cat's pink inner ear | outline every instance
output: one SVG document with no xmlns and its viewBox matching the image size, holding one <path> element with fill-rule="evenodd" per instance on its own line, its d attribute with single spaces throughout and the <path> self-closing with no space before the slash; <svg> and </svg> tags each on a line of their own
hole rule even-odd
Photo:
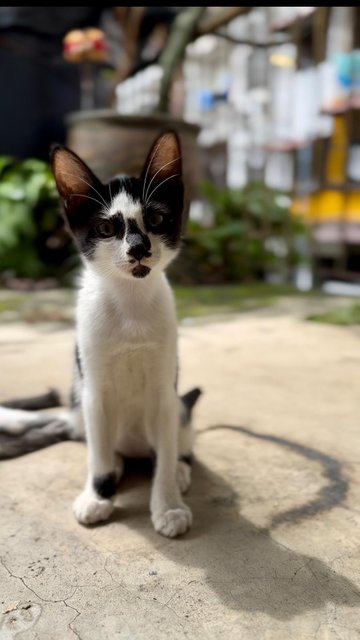
<svg viewBox="0 0 360 640">
<path fill-rule="evenodd" d="M 166 132 L 157 139 L 150 150 L 145 167 L 145 171 L 147 171 L 147 176 L 151 178 L 155 177 L 156 181 L 160 181 L 174 175 L 181 176 L 182 170 L 180 143 L 176 134 L 172 132 Z"/>
<path fill-rule="evenodd" d="M 92 185 L 96 180 L 95 176 L 82 160 L 70 151 L 64 148 L 60 148 L 55 150 L 53 157 L 53 169 L 56 182 L 60 195 L 65 199 L 72 195 L 86 195 L 92 190 Z"/>
</svg>

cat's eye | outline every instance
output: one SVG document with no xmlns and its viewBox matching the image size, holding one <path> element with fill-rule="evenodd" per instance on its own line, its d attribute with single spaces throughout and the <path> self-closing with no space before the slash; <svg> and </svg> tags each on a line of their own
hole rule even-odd
<svg viewBox="0 0 360 640">
<path fill-rule="evenodd" d="M 148 222 L 151 227 L 157 227 L 161 225 L 163 221 L 163 215 L 157 212 L 151 212 L 148 216 Z"/>
<path fill-rule="evenodd" d="M 114 235 L 115 235 L 115 227 L 114 223 L 107 221 L 105 221 L 96 226 L 96 230 L 101 237 L 109 238 L 110 237 Z"/>
</svg>

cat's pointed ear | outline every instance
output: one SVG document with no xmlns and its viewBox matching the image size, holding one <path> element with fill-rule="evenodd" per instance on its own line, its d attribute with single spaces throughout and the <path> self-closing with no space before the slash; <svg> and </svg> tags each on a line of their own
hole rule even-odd
<svg viewBox="0 0 360 640">
<path fill-rule="evenodd" d="M 58 191 L 63 203 L 66 213 L 70 212 L 86 201 L 94 201 L 101 207 L 103 203 L 101 193 L 103 186 L 100 181 L 86 164 L 72 151 L 66 147 L 57 145 L 52 148 L 51 153 L 51 163 Z"/>
<path fill-rule="evenodd" d="M 163 183 L 166 181 L 171 183 L 173 179 L 179 181 L 182 179 L 182 171 L 181 148 L 178 136 L 174 131 L 170 130 L 163 133 L 155 140 L 149 152 L 142 171 L 141 178 L 144 183 L 145 189 L 148 188 L 147 198 L 151 192 L 151 188 L 150 183 L 154 184 Z"/>
</svg>

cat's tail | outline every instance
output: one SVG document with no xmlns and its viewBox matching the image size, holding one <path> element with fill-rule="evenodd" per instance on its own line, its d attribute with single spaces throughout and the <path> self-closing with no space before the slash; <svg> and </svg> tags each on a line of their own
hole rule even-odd
<svg viewBox="0 0 360 640">
<path fill-rule="evenodd" d="M 202 393 L 201 388 L 194 388 L 183 395 L 179 397 L 180 403 L 180 423 L 182 427 L 191 426 L 191 422 L 193 409 L 199 397 Z"/>
<path fill-rule="evenodd" d="M 193 449 L 194 434 L 192 426 L 192 411 L 202 392 L 199 388 L 194 388 L 183 395 L 179 397 L 180 405 L 180 427 L 178 433 L 178 444 L 179 460 L 182 464 L 182 473 L 188 478 L 185 484 L 186 486 L 189 482 L 190 477 L 189 475 L 191 466 L 193 459 L 192 449 Z M 184 467 L 188 467 L 186 471 L 184 471 Z"/>
<path fill-rule="evenodd" d="M 2 401 L 1 406 L 7 408 L 29 410 L 31 411 L 45 409 L 62 406 L 60 395 L 56 389 L 50 389 L 47 393 L 36 396 L 21 398 L 12 399 L 7 401 Z"/>
<path fill-rule="evenodd" d="M 202 390 L 199 388 L 194 388 L 185 394 L 181 396 L 181 400 L 186 412 L 188 420 L 189 419 L 191 418 L 192 411 L 198 399 L 202 393 Z"/>
<path fill-rule="evenodd" d="M 45 394 L 38 396 L 7 401 L 0 404 L 0 460 L 17 457 L 49 446 L 62 441 L 77 440 L 85 440 L 81 418 L 73 410 L 55 408 L 62 404 L 59 395 L 56 391 L 52 390 Z M 191 427 L 191 420 L 193 408 L 202 392 L 199 388 L 195 388 L 181 396 L 181 427 Z M 181 440 L 183 440 L 186 451 L 190 446 L 190 440 L 187 434 L 190 429 L 181 429 Z"/>
<path fill-rule="evenodd" d="M 17 457 L 62 441 L 83 439 L 77 433 L 74 427 L 73 412 L 66 409 L 53 409 L 61 404 L 59 395 L 56 391 L 52 390 L 44 395 L 7 401 L 0 404 L 0 460 Z"/>
</svg>

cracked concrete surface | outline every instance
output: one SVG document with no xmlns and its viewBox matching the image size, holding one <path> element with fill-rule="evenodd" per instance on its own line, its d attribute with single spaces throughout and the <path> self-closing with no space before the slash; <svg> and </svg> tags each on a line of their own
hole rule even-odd
<svg viewBox="0 0 360 640">
<path fill-rule="evenodd" d="M 117 510 L 109 523 L 94 528 L 83 528 L 74 521 L 70 505 L 84 481 L 86 451 L 82 443 L 63 443 L 17 459 L 0 463 L 0 640 L 42 640 L 97 640 L 158 638 L 302 640 L 354 640 L 360 637 L 360 588 L 359 565 L 360 502 L 359 403 L 360 329 L 335 328 L 305 322 L 287 310 L 272 316 L 270 311 L 243 315 L 230 320 L 180 327 L 181 391 L 198 384 L 205 390 L 196 412 L 196 462 L 188 502 L 194 512 L 194 526 L 188 534 L 177 540 L 163 539 L 151 529 L 148 511 L 150 479 L 147 473 L 128 475 L 117 497 Z M 74 331 L 51 325 L 2 325 L 0 343 L 2 369 L 0 397 L 38 393 L 51 386 L 59 387 L 65 396 L 70 379 Z M 215 425 L 229 428 L 208 429 Z"/>
</svg>

